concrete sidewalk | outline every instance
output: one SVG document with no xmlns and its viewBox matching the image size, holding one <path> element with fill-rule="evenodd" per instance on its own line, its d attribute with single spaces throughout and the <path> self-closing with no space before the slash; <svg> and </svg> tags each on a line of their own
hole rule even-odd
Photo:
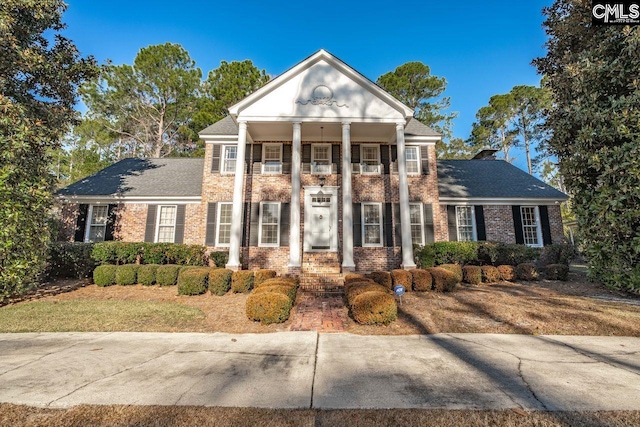
<svg viewBox="0 0 640 427">
<path fill-rule="evenodd" d="M 362 336 L 346 334 L 317 334 L 313 332 L 283 332 L 274 334 L 89 333 L 0 334 L 0 402 L 57 407 L 90 404 L 241 406 L 290 408 L 413 408 L 567 410 L 640 410 L 640 338 L 613 337 L 540 336 L 464 334 L 443 334 L 424 336 Z"/>
</svg>

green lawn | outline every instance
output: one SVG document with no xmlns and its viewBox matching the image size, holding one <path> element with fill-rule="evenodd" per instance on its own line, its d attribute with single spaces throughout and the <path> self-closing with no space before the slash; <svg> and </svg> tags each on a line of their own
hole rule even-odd
<svg viewBox="0 0 640 427">
<path fill-rule="evenodd" d="M 35 301 L 0 308 L 0 332 L 66 332 L 70 331 L 89 332 L 133 331 L 149 332 L 154 331 L 170 332 L 188 329 L 196 332 L 205 328 L 205 314 L 199 309 L 175 303 L 136 301 L 73 300 L 71 301 Z"/>
</svg>

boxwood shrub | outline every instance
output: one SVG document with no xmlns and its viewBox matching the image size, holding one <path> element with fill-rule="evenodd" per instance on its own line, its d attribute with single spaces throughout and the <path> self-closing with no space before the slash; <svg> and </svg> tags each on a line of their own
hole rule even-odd
<svg viewBox="0 0 640 427">
<path fill-rule="evenodd" d="M 391 271 L 392 282 L 394 287 L 398 285 L 402 285 L 408 293 L 412 290 L 412 277 L 410 272 L 406 270 L 402 269 L 395 269 Z"/>
<path fill-rule="evenodd" d="M 499 281 L 500 279 L 500 274 L 499 270 L 495 267 L 493 266 L 487 265 L 481 267 L 482 275 L 482 281 L 486 283 L 495 283 Z"/>
<path fill-rule="evenodd" d="M 263 269 L 261 269 L 254 272 L 254 287 L 258 286 L 266 280 L 269 279 L 275 278 L 277 274 L 275 270 Z"/>
<path fill-rule="evenodd" d="M 382 324 L 386 325 L 397 319 L 397 306 L 394 298 L 392 295 L 378 291 L 368 291 L 355 296 L 351 304 L 351 310 L 354 320 L 359 323 L 369 325 Z"/>
<path fill-rule="evenodd" d="M 392 284 L 393 284 L 391 275 L 389 272 L 385 271 L 373 271 L 373 272 L 369 274 L 369 276 L 372 280 L 381 285 L 389 289 L 392 289 Z"/>
<path fill-rule="evenodd" d="M 476 266 L 468 265 L 463 267 L 463 281 L 468 284 L 473 285 L 478 285 L 482 283 L 482 271 L 480 267 Z"/>
<path fill-rule="evenodd" d="M 96 267 L 93 273 L 93 280 L 96 285 L 101 287 L 113 285 L 116 283 L 116 265 L 102 265 L 97 267 Z"/>
<path fill-rule="evenodd" d="M 514 281 L 516 278 L 516 274 L 515 267 L 514 267 L 510 265 L 499 265 L 497 268 L 500 274 L 500 276 L 501 280 L 506 281 Z"/>
<path fill-rule="evenodd" d="M 422 291 L 422 292 L 431 290 L 433 285 L 432 278 L 430 274 L 427 270 L 423 269 L 414 269 L 410 271 L 412 278 L 412 285 L 414 291 Z"/>
<path fill-rule="evenodd" d="M 210 269 L 206 267 L 202 267 L 198 268 L 190 269 L 180 271 L 177 284 L 178 286 L 178 295 L 197 295 L 205 293 L 207 289 L 208 280 Z"/>
<path fill-rule="evenodd" d="M 153 264 L 148 264 L 144 265 L 140 265 L 137 273 L 138 283 L 146 286 L 150 286 L 156 284 L 156 275 L 159 265 Z"/>
<path fill-rule="evenodd" d="M 228 261 L 228 252 L 225 252 L 219 251 L 217 252 L 210 252 L 208 255 L 210 262 L 214 263 L 216 267 L 223 268 L 225 267 Z"/>
<path fill-rule="evenodd" d="M 283 294 L 289 297 L 292 302 L 295 301 L 296 296 L 297 292 L 297 288 L 295 285 L 286 283 L 287 282 L 281 282 L 281 284 L 274 284 L 263 286 L 256 288 L 252 291 L 252 294 L 267 292 L 278 292 Z"/>
<path fill-rule="evenodd" d="M 140 265 L 132 264 L 127 264 L 123 265 L 116 266 L 116 274 L 115 276 L 116 284 L 121 285 L 133 285 L 137 283 L 137 272 Z"/>
<path fill-rule="evenodd" d="M 209 273 L 208 286 L 210 292 L 215 295 L 221 296 L 225 294 L 230 290 L 231 286 L 231 278 L 233 273 L 234 272 L 228 269 L 218 268 L 212 268 Z"/>
<path fill-rule="evenodd" d="M 357 273 L 346 273 L 344 277 L 344 283 L 347 284 L 351 282 L 360 281 L 368 278 L 365 275 Z"/>
<path fill-rule="evenodd" d="M 281 323 L 285 321 L 289 318 L 290 313 L 293 303 L 290 297 L 280 292 L 268 291 L 270 292 L 253 292 L 247 297 L 246 304 L 246 315 L 250 320 L 259 321 L 263 324 Z"/>
<path fill-rule="evenodd" d="M 454 274 L 456 278 L 458 283 L 462 282 L 463 278 L 463 273 L 461 265 L 455 264 L 443 264 L 438 266 L 438 267 L 443 268 L 450 271 Z"/>
<path fill-rule="evenodd" d="M 364 282 L 352 282 L 352 284 L 345 293 L 348 305 L 350 306 L 354 303 L 354 299 L 359 295 L 366 292 L 379 292 L 384 294 L 388 294 L 389 290 L 385 287 L 376 283 Z"/>
<path fill-rule="evenodd" d="M 232 277 L 231 288 L 234 293 L 246 293 L 250 292 L 253 287 L 254 279 L 254 272 L 252 271 L 242 270 L 233 272 Z"/>
<path fill-rule="evenodd" d="M 160 265 L 156 272 L 156 283 L 161 286 L 172 286 L 177 284 L 178 276 L 181 266 L 170 264 L 165 265 Z"/>
<path fill-rule="evenodd" d="M 538 280 L 538 273 L 534 264 L 532 263 L 521 263 L 516 266 L 516 277 L 521 280 L 529 281 Z"/>
<path fill-rule="evenodd" d="M 441 267 L 433 267 L 428 270 L 433 280 L 433 289 L 439 292 L 449 292 L 455 289 L 456 284 L 457 286 L 458 280 L 456 274 L 451 271 Z"/>
<path fill-rule="evenodd" d="M 569 268 L 566 264 L 548 264 L 545 269 L 545 277 L 550 280 L 556 280 L 567 281 L 568 278 Z"/>
</svg>

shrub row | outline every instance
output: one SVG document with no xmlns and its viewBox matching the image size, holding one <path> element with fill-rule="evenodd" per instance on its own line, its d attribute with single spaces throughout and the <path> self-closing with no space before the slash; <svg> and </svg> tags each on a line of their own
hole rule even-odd
<svg viewBox="0 0 640 427">
<path fill-rule="evenodd" d="M 345 295 L 347 300 L 347 304 L 355 321 L 361 324 L 388 324 L 397 319 L 397 306 L 394 297 L 389 293 L 388 280 L 387 276 L 380 274 L 376 276 L 384 285 L 377 282 L 362 275 L 359 278 L 354 275 L 345 278 Z M 395 275 L 401 280 L 406 280 L 406 277 L 402 277 Z"/>
<path fill-rule="evenodd" d="M 509 265 L 501 265 L 497 267 L 489 266 L 478 266 L 468 265 L 463 267 L 463 281 L 468 284 L 475 285 L 482 283 L 494 283 L 500 281 L 512 281 L 516 279 L 528 281 L 538 280 L 538 273 L 535 264 L 531 263 L 520 263 L 516 267 Z M 552 264 L 546 267 L 546 275 L 548 279 L 565 280 L 568 274 L 568 266 L 561 264 Z"/>
<path fill-rule="evenodd" d="M 83 278 L 90 277 L 96 266 L 96 262 L 91 257 L 94 243 L 66 242 L 51 242 L 48 246 L 48 251 L 47 268 L 46 272 L 48 277 L 53 278 L 63 277 L 68 278 Z"/>
<path fill-rule="evenodd" d="M 348 292 L 351 283 L 361 283 L 372 282 L 377 284 L 388 290 L 392 290 L 396 285 L 402 285 L 407 292 L 414 291 L 423 291 L 436 290 L 442 292 L 448 292 L 454 289 L 457 284 L 462 280 L 462 269 L 456 265 L 443 265 L 443 266 L 426 269 L 400 270 L 402 269 L 393 270 L 389 273 L 384 271 L 375 271 L 369 274 L 368 278 L 363 275 L 349 274 L 345 276 L 345 292 Z"/>
<path fill-rule="evenodd" d="M 227 261 L 228 256 L 227 252 L 212 252 L 207 255 L 205 246 L 170 243 L 154 243 L 109 241 L 92 244 L 91 259 L 97 264 L 131 264 L 135 263 L 144 264 L 173 264 L 199 266 L 208 266 L 210 260 L 218 267 L 224 267 Z"/>
<path fill-rule="evenodd" d="M 296 297 L 298 283 L 295 278 L 282 277 L 278 278 L 272 270 L 258 270 L 255 274 L 251 276 L 254 289 L 247 298 L 246 305 L 246 314 L 249 319 L 255 321 L 259 321 L 263 324 L 282 323 L 288 319 Z M 243 284 L 242 289 L 246 289 Z M 241 272 L 235 272 L 234 275 Z"/>
</svg>

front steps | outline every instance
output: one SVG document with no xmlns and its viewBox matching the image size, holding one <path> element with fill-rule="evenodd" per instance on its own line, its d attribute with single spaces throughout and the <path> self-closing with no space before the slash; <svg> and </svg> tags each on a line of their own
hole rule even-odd
<svg viewBox="0 0 640 427">
<path fill-rule="evenodd" d="M 344 276 L 341 271 L 339 254 L 335 252 L 312 252 L 303 254 L 303 259 L 300 278 L 300 291 L 313 294 L 317 296 L 343 295 Z"/>
</svg>

